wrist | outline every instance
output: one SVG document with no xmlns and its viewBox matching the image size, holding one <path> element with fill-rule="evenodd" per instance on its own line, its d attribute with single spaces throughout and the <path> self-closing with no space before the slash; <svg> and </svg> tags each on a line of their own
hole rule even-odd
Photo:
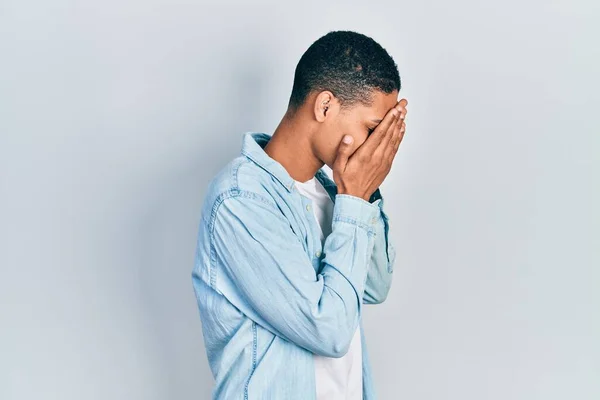
<svg viewBox="0 0 600 400">
<path fill-rule="evenodd" d="M 355 194 L 348 192 L 338 191 L 337 194 L 351 196 L 365 201 L 371 203 L 370 198 L 370 196 L 361 195 Z"/>
</svg>

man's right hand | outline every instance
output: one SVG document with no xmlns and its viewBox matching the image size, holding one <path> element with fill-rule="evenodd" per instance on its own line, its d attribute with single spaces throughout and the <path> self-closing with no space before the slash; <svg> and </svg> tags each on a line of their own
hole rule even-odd
<svg viewBox="0 0 600 400">
<path fill-rule="evenodd" d="M 370 197 L 381 184 L 391 169 L 392 163 L 404 135 L 405 127 L 404 118 L 406 111 L 407 100 L 403 99 L 390 109 L 383 119 L 364 143 L 352 153 L 352 140 L 348 143 L 342 140 L 338 148 L 338 153 L 333 166 L 333 178 L 338 188 L 338 194 L 347 194 L 362 198 L 368 201 Z M 348 137 L 353 138 L 349 135 L 345 135 L 343 139 Z"/>
</svg>

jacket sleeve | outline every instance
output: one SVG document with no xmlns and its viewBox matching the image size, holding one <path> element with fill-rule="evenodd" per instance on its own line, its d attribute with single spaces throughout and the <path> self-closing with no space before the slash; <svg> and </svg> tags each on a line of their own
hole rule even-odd
<svg viewBox="0 0 600 400">
<path fill-rule="evenodd" d="M 374 227 L 375 232 L 374 241 L 374 248 L 371 255 L 363 300 L 364 304 L 380 304 L 386 299 L 392 283 L 393 271 L 396 255 L 396 251 L 389 238 L 389 219 L 383 208 L 383 204 L 384 200 L 379 189 L 377 189 L 369 200 L 372 204 L 377 205 L 380 211 L 377 217 L 377 221 Z"/>
<path fill-rule="evenodd" d="M 332 231 L 325 240 L 320 268 L 316 271 L 301 242 L 286 219 L 273 201 L 252 192 L 239 192 L 224 199 L 216 209 L 212 230 L 211 256 L 216 275 L 215 286 L 233 305 L 255 322 L 279 336 L 300 346 L 313 353 L 330 357 L 341 357 L 346 353 L 359 322 L 369 259 L 373 248 L 374 229 L 379 213 L 377 206 L 357 197 L 344 194 L 337 194 L 332 217 Z"/>
</svg>

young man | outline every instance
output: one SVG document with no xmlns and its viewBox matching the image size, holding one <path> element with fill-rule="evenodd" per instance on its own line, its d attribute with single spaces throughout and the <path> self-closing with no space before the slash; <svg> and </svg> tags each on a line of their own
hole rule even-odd
<svg viewBox="0 0 600 400">
<path fill-rule="evenodd" d="M 262 133 L 245 132 L 240 154 L 216 175 L 209 185 L 202 211 L 195 265 L 192 275 L 209 363 L 216 382 L 212 399 L 291 400 L 358 400 L 375 398 L 361 320 L 362 304 L 376 304 L 384 301 L 390 288 L 396 251 L 388 239 L 389 222 L 379 187 L 389 171 L 405 130 L 406 99 L 396 102 L 401 85 L 397 66 L 388 53 L 371 38 L 355 32 L 335 30 L 320 38 L 309 47 L 297 65 L 288 109 L 272 136 Z M 333 170 L 333 180 L 321 169 L 325 164 Z"/>
</svg>

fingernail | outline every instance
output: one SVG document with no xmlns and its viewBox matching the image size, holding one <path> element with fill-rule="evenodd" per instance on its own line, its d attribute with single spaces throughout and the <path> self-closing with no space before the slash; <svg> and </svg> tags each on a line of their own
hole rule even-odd
<svg viewBox="0 0 600 400">
<path fill-rule="evenodd" d="M 348 135 L 345 135 L 343 139 L 344 143 L 345 143 L 349 144 L 353 142 L 353 140 L 352 136 Z"/>
</svg>

